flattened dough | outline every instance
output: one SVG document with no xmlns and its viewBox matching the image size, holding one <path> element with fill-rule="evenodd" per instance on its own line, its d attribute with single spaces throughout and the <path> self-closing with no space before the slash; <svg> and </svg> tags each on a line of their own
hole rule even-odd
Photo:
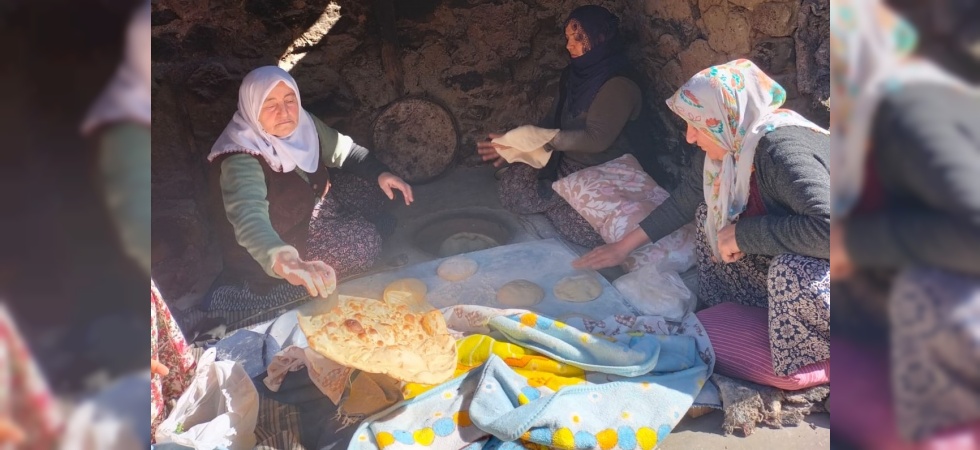
<svg viewBox="0 0 980 450">
<path fill-rule="evenodd" d="M 383 296 L 386 303 L 397 304 L 414 305 L 426 302 L 427 287 L 422 280 L 415 278 L 404 278 L 392 282 L 385 288 Z"/>
<path fill-rule="evenodd" d="M 529 307 L 538 304 L 543 300 L 545 293 L 543 289 L 538 285 L 528 280 L 519 279 L 507 283 L 500 288 L 497 292 L 497 300 L 500 304 L 511 307 Z"/>
<path fill-rule="evenodd" d="M 438 276 L 448 281 L 458 281 L 466 279 L 476 273 L 478 269 L 478 264 L 473 260 L 467 257 L 461 256 L 456 256 L 445 260 L 438 266 L 437 271 Z"/>
<path fill-rule="evenodd" d="M 573 302 L 587 302 L 596 299 L 602 292 L 602 286 L 593 275 L 586 274 L 568 276 L 562 279 L 556 284 L 553 290 L 556 297 L 562 300 Z"/>
</svg>

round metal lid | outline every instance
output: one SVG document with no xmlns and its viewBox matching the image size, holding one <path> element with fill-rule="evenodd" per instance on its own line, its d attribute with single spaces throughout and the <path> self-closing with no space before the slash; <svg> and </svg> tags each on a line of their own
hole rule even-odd
<svg viewBox="0 0 980 450">
<path fill-rule="evenodd" d="M 419 97 L 407 97 L 398 100 L 387 106 L 375 120 L 372 127 L 373 150 L 380 161 L 389 166 L 394 173 L 410 183 L 424 183 L 432 180 L 445 171 L 453 163 L 459 143 L 459 132 L 454 118 L 446 108 L 430 99 Z"/>
</svg>

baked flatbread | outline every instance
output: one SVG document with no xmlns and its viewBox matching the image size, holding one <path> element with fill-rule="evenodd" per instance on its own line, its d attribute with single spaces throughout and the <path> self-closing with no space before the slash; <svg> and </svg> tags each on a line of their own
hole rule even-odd
<svg viewBox="0 0 980 450">
<path fill-rule="evenodd" d="M 442 314 L 423 299 L 416 301 L 397 301 L 390 303 L 382 301 L 341 295 L 329 309 L 299 315 L 299 326 L 305 335 L 311 349 L 343 365 L 367 372 L 385 374 L 402 381 L 429 384 L 438 384 L 452 378 L 457 362 L 455 341 L 449 332 Z"/>
</svg>

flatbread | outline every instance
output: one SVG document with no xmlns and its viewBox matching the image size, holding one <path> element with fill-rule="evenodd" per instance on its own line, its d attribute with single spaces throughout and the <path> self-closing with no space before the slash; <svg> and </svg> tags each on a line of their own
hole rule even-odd
<svg viewBox="0 0 980 450">
<path fill-rule="evenodd" d="M 556 297 L 562 300 L 573 302 L 587 302 L 596 299 L 602 292 L 602 286 L 593 275 L 587 274 L 569 276 L 562 279 L 556 284 L 553 290 Z"/>
<path fill-rule="evenodd" d="M 546 165 L 552 154 L 542 147 L 552 140 L 558 133 L 559 129 L 547 129 L 529 125 L 524 125 L 509 131 L 500 137 L 491 141 L 510 148 L 497 151 L 508 163 L 521 162 L 539 169 Z"/>
<path fill-rule="evenodd" d="M 326 311 L 319 311 L 313 315 L 300 314 L 299 324 L 312 350 L 345 366 L 355 368 L 365 372 L 386 374 L 401 381 L 429 384 L 439 384 L 453 377 L 457 362 L 455 341 L 449 333 L 442 313 L 423 300 L 414 304 L 392 303 L 377 300 L 339 295 L 335 306 Z"/>
<path fill-rule="evenodd" d="M 538 285 L 528 280 L 519 279 L 509 282 L 502 286 L 497 292 L 496 298 L 499 303 L 505 306 L 519 308 L 524 308 L 536 305 L 542 301 L 545 295 L 544 290 Z"/>
<path fill-rule="evenodd" d="M 471 276 L 477 272 L 478 268 L 478 263 L 470 258 L 463 256 L 458 256 L 445 259 L 437 268 L 437 273 L 440 278 L 449 281 L 461 281 Z"/>
</svg>

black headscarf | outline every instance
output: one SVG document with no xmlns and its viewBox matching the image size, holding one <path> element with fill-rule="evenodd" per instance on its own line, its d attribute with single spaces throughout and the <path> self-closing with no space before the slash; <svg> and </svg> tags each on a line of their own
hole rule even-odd
<svg viewBox="0 0 980 450">
<path fill-rule="evenodd" d="M 575 9 L 569 16 L 564 25 L 563 31 L 572 20 L 578 21 L 588 37 L 591 48 L 580 57 L 572 59 L 566 74 L 565 101 L 572 116 L 576 116 L 588 109 L 599 90 L 604 83 L 629 67 L 623 42 L 618 28 L 619 18 L 603 7 L 594 5 L 587 5 Z"/>
</svg>

